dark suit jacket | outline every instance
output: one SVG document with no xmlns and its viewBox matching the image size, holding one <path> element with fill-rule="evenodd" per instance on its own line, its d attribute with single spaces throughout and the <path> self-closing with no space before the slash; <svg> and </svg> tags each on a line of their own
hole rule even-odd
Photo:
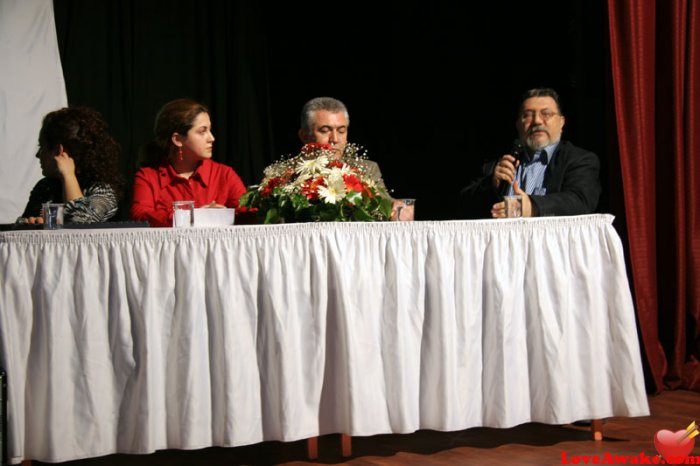
<svg viewBox="0 0 700 466">
<path fill-rule="evenodd" d="M 594 153 L 578 147 L 567 141 L 561 141 L 546 169 L 544 179 L 545 195 L 531 195 L 534 216 L 546 216 L 579 215 L 593 213 L 596 209 L 601 191 L 599 179 L 600 162 Z M 474 218 L 489 218 L 492 205 L 502 200 L 502 194 L 492 186 L 492 175 L 497 160 L 484 164 L 483 175 L 461 191 L 461 196 L 467 215 Z"/>
</svg>

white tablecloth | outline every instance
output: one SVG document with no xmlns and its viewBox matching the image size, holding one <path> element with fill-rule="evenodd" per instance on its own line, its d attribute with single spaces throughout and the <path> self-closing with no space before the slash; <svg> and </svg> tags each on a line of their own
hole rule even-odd
<svg viewBox="0 0 700 466">
<path fill-rule="evenodd" d="M 508 427 L 530 421 L 559 424 L 581 419 L 648 415 L 634 314 L 621 246 L 609 215 L 491 221 L 296 224 L 195 229 L 84 230 L 17 232 L 0 234 L 0 312 L 2 364 L 8 371 L 10 454 L 14 462 L 23 458 L 58 461 L 116 453 L 144 453 L 167 448 L 191 449 L 212 446 L 236 446 L 268 440 L 291 441 L 334 431 L 358 435 L 413 432 L 419 429 L 458 430 L 475 426 Z"/>
</svg>

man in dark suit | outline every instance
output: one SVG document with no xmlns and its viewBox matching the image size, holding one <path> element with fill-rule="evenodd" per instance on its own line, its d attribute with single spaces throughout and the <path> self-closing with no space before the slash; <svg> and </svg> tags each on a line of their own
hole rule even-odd
<svg viewBox="0 0 700 466">
<path fill-rule="evenodd" d="M 514 194 L 522 196 L 522 216 L 536 216 L 578 215 L 592 213 L 596 208 L 601 190 L 599 179 L 600 163 L 595 154 L 560 139 L 566 119 L 561 111 L 558 93 L 545 87 L 528 90 L 522 97 L 520 110 L 516 123 L 519 139 L 514 146 L 513 154 L 506 154 L 496 161 L 485 164 L 483 171 L 484 175 L 462 190 L 461 195 L 467 209 L 478 217 L 490 215 L 495 218 L 506 217 L 503 195 Z"/>
</svg>

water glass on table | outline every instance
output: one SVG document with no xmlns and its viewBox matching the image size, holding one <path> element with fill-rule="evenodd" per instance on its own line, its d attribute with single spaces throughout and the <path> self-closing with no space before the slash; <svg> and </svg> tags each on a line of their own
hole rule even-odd
<svg viewBox="0 0 700 466">
<path fill-rule="evenodd" d="M 193 227 L 194 223 L 194 211 L 195 205 L 194 201 L 173 201 L 173 228 Z"/>
<path fill-rule="evenodd" d="M 63 227 L 64 219 L 64 212 L 65 204 L 61 203 L 54 203 L 48 202 L 41 205 L 42 206 L 43 228 L 51 230 L 60 229 Z"/>
<path fill-rule="evenodd" d="M 392 208 L 392 214 L 391 221 L 413 221 L 414 219 L 415 199 L 404 198 L 402 199 L 395 199 Z"/>
<path fill-rule="evenodd" d="M 504 197 L 505 209 L 505 213 L 507 218 L 515 218 L 522 217 L 522 195 L 509 195 Z"/>
</svg>

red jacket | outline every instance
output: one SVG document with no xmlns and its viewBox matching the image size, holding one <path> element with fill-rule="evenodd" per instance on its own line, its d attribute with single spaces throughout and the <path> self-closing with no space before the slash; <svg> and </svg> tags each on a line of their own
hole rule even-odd
<svg viewBox="0 0 700 466">
<path fill-rule="evenodd" d="M 177 175 L 168 161 L 164 160 L 159 166 L 141 168 L 135 175 L 133 198 L 130 215 L 132 220 L 147 221 L 154 227 L 168 227 L 172 225 L 173 212 L 172 207 L 173 201 L 184 200 L 193 200 L 196 208 L 214 202 L 229 207 L 238 208 L 239 197 L 247 190 L 240 178 L 231 167 L 210 160 L 205 158 L 189 179 L 185 179 Z"/>
</svg>

